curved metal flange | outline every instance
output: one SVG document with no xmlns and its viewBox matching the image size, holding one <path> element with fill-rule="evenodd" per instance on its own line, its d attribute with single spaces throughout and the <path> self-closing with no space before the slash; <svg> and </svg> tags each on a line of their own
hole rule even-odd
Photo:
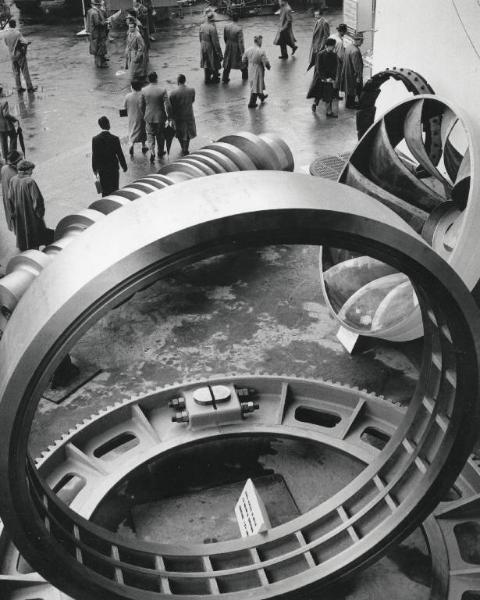
<svg viewBox="0 0 480 600">
<path fill-rule="evenodd" d="M 375 74 L 365 82 L 359 100 L 359 109 L 356 116 L 358 139 L 360 139 L 363 135 L 374 122 L 376 113 L 376 100 L 380 94 L 382 85 L 391 79 L 402 82 L 408 91 L 415 95 L 424 94 L 435 94 L 434 90 L 420 74 L 410 69 L 393 67 L 394 68 L 388 68 Z M 435 161 L 438 153 L 431 148 L 431 157 Z M 433 127 L 433 136 L 438 135 L 437 127 Z"/>
<path fill-rule="evenodd" d="M 480 205 L 475 201 L 480 192 L 480 182 L 474 178 L 475 165 L 480 163 L 480 145 L 472 135 L 468 123 L 454 106 L 437 96 L 420 95 L 401 102 L 384 114 L 365 134 L 357 145 L 339 177 L 339 181 L 363 191 L 391 209 L 428 242 L 439 255 L 450 263 L 470 289 L 474 287 L 480 276 L 480 259 L 474 224 L 480 216 Z M 376 267 L 372 264 L 359 268 L 358 257 L 342 254 L 343 265 L 338 264 L 338 257 L 325 249 L 320 261 L 323 292 L 332 311 L 344 327 L 359 335 L 379 337 L 394 341 L 407 341 L 422 335 L 420 310 L 412 288 L 399 279 L 396 286 L 385 280 L 375 278 Z M 442 159 L 448 144 L 458 144 L 462 149 L 463 160 L 459 162 L 453 181 Z M 439 140 L 424 133 L 431 130 L 431 122 L 435 118 L 440 134 Z M 439 152 L 439 157 L 432 157 L 432 148 Z"/>
<path fill-rule="evenodd" d="M 216 175 L 154 193 L 97 224 L 66 249 L 30 287 L 12 317 L 0 345 L 0 393 L 5 401 L 0 404 L 0 435 L 5 449 L 0 455 L 1 512 L 9 532 L 27 560 L 55 584 L 80 598 L 156 598 L 168 593 L 159 589 L 158 575 L 166 571 L 177 581 L 188 580 L 186 598 L 210 597 L 220 594 L 226 599 L 245 597 L 245 590 L 221 593 L 222 578 L 248 580 L 246 573 L 257 573 L 254 586 L 247 592 L 251 598 L 270 598 L 280 594 L 297 594 L 320 587 L 363 567 L 419 524 L 454 481 L 473 444 L 477 432 L 479 377 L 478 371 L 480 320 L 477 307 L 460 279 L 426 244 L 388 225 L 392 213 L 355 189 L 301 175 L 267 171 Z M 403 270 L 416 287 L 425 319 L 425 356 L 419 383 L 403 421 L 380 454 L 352 483 L 312 511 L 257 538 L 209 545 L 197 549 L 151 544 L 131 545 L 76 515 L 45 486 L 27 457 L 28 431 L 39 396 L 59 361 L 88 327 L 112 307 L 160 277 L 194 261 L 232 248 L 275 243 L 340 244 L 353 251 L 364 251 Z M 302 539 L 308 544 L 286 552 L 276 560 L 268 552 L 285 538 Z M 136 579 L 117 577 L 117 568 L 136 571 L 141 569 L 155 588 L 136 587 Z M 190 575 L 174 566 L 190 557 L 196 565 Z M 108 550 L 104 556 L 89 550 L 88 539 Z M 130 552 L 148 563 L 122 564 Z M 226 553 L 236 566 L 222 569 Z M 314 564 L 306 572 L 304 568 L 309 550 Z M 65 269 L 76 272 L 76 279 L 64 277 Z M 96 569 L 97 562 L 110 564 L 109 570 Z M 255 557 L 257 542 L 263 554 Z M 245 565 L 246 552 L 253 560 Z M 81 554 L 74 550 L 81 543 Z"/>
<path fill-rule="evenodd" d="M 221 141 L 212 144 L 186 157 L 163 166 L 158 173 L 149 175 L 133 182 L 107 196 L 93 202 L 87 209 L 61 219 L 55 230 L 55 241 L 43 250 L 43 254 L 37 251 L 28 251 L 19 255 L 26 257 L 23 261 L 17 256 L 11 260 L 7 269 L 7 276 L 0 281 L 0 337 L 7 325 L 11 314 L 24 292 L 43 267 L 86 229 L 114 211 L 159 189 L 193 178 L 234 171 L 278 168 L 279 170 L 292 171 L 294 167 L 293 156 L 287 144 L 279 137 L 274 134 L 255 135 L 248 132 L 241 132 L 229 137 L 229 143 Z M 26 268 L 26 263 L 32 263 L 32 252 L 37 252 L 36 269 Z M 251 158 L 255 157 L 255 165 Z"/>
</svg>

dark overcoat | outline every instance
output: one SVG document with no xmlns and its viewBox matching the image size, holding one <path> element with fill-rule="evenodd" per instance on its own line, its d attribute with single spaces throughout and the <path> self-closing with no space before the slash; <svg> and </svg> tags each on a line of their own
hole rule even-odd
<svg viewBox="0 0 480 600">
<path fill-rule="evenodd" d="M 200 65 L 201 68 L 216 71 L 220 69 L 222 63 L 223 55 L 219 42 L 217 30 L 214 22 L 206 20 L 205 22 L 200 25 L 199 36 L 201 46 Z"/>
<path fill-rule="evenodd" d="M 296 39 L 293 33 L 292 16 L 292 10 L 289 4 L 287 3 L 280 8 L 279 19 L 279 28 L 276 34 L 274 41 L 274 45 L 288 45 L 295 46 Z"/>
<path fill-rule="evenodd" d="M 175 124 L 176 136 L 179 140 L 186 140 L 196 137 L 196 126 L 193 109 L 193 105 L 195 98 L 195 90 L 184 84 L 180 84 L 176 89 L 172 91 L 170 95 L 171 113 Z"/>
<path fill-rule="evenodd" d="M 242 28 L 237 23 L 233 22 L 227 24 L 224 29 L 225 50 L 223 64 L 223 69 L 242 69 L 242 57 L 245 51 L 244 44 L 244 40 Z"/>
<path fill-rule="evenodd" d="M 9 200 L 18 250 L 23 251 L 30 249 L 38 249 L 39 246 L 45 244 L 47 231 L 44 220 L 45 206 L 43 197 L 38 186 L 32 177 L 21 172 L 11 178 L 9 186 Z"/>
</svg>

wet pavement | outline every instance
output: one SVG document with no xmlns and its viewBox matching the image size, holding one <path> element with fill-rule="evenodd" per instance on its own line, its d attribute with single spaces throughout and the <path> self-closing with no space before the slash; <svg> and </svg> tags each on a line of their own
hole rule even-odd
<svg viewBox="0 0 480 600">
<path fill-rule="evenodd" d="M 0 41 L 0 78 L 7 90 L 11 112 L 20 118 L 24 132 L 28 158 L 37 164 L 34 175 L 46 199 L 46 222 L 52 228 L 63 216 L 87 207 L 96 197 L 91 166 L 91 139 L 98 131 L 97 120 L 103 113 L 110 118 L 113 133 L 121 136 L 126 154 L 127 121 L 119 117 L 118 111 L 129 88 L 127 74 L 115 75 L 124 68 L 124 40 L 118 38 L 109 43 L 110 69 L 96 70 L 88 50 L 88 40 L 75 35 L 82 27 L 82 22 L 73 20 L 57 24 L 22 24 L 21 30 L 31 43 L 28 58 L 32 79 L 39 87 L 36 93 L 19 95 L 12 90 L 13 78 L 5 45 Z M 311 78 L 311 71 L 306 73 L 313 21 L 309 11 L 295 12 L 294 29 L 299 48 L 295 56 L 285 61 L 278 60 L 279 48 L 272 45 L 279 17 L 273 15 L 253 17 L 242 20 L 246 45 L 253 45 L 253 35 L 260 33 L 264 36 L 264 46 L 273 68 L 265 75 L 268 99 L 265 105 L 254 110 L 247 108 L 249 84 L 241 82 L 240 71 L 232 71 L 230 83 L 205 86 L 199 63 L 198 26 L 202 18 L 200 4 L 185 10 L 184 18 L 175 17 L 157 28 L 157 41 L 153 42 L 150 54 L 150 67 L 158 72 L 160 82 L 170 90 L 175 89 L 177 76 L 181 71 L 196 90 L 195 110 L 198 136 L 190 145 L 193 150 L 225 135 L 242 129 L 258 133 L 272 130 L 282 136 L 290 146 L 295 158 L 297 171 L 301 171 L 316 157 L 349 151 L 355 143 L 354 112 L 341 109 L 338 120 L 327 120 L 321 109 L 314 115 L 305 97 Z M 120 175 L 121 186 L 153 171 L 146 157 L 138 153 L 129 163 L 128 173 Z M 16 252 L 13 235 L 6 229 L 2 213 L 0 217 L 0 269 L 4 268 L 9 257 Z M 228 17 L 217 15 L 217 26 L 221 39 L 224 23 Z M 175 139 L 169 160 L 179 157 L 180 147 Z M 328 15 L 333 27 L 340 21 L 340 12 Z"/>
</svg>

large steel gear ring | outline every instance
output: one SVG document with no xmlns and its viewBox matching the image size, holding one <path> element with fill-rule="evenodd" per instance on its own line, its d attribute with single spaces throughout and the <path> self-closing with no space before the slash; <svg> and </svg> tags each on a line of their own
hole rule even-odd
<svg viewBox="0 0 480 600">
<path fill-rule="evenodd" d="M 181 597 L 194 599 L 220 597 L 230 600 L 245 598 L 245 591 L 221 591 L 224 578 L 249 581 L 247 574 L 254 575 L 257 585 L 247 590 L 249 598 L 299 597 L 367 565 L 421 522 L 449 489 L 470 453 L 478 427 L 480 317 L 476 305 L 459 277 L 423 242 L 403 232 L 407 227 L 400 218 L 392 228 L 392 213 L 357 190 L 302 175 L 266 171 L 216 175 L 161 191 L 161 204 L 154 193 L 97 223 L 67 247 L 29 287 L 13 314 L 0 345 L 0 436 L 4 450 L 0 455 L 1 515 L 10 534 L 27 561 L 51 582 L 80 600 L 158 599 L 172 595 L 161 581 L 181 582 Z M 344 489 L 309 512 L 260 536 L 191 548 L 161 544 L 133 544 L 90 523 L 71 510 L 44 483 L 27 455 L 28 433 L 39 396 L 63 356 L 90 325 L 137 290 L 193 261 L 228 249 L 275 243 L 323 244 L 366 253 L 401 270 L 412 280 L 424 315 L 425 350 L 419 383 L 403 420 L 377 458 Z M 229 435 L 229 426 L 218 426 L 219 435 Z M 222 567 L 227 556 L 229 568 Z"/>
</svg>

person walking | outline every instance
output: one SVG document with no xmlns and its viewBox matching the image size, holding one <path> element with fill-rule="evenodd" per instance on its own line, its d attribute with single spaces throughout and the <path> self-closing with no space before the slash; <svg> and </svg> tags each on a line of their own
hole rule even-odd
<svg viewBox="0 0 480 600">
<path fill-rule="evenodd" d="M 325 49 L 317 54 L 314 74 L 313 79 L 306 97 L 315 99 L 312 105 L 312 111 L 315 112 L 320 100 L 323 100 L 326 104 L 326 117 L 338 118 L 338 92 L 335 84 L 338 64 L 338 58 L 335 52 L 335 40 L 331 38 L 326 40 Z"/>
<path fill-rule="evenodd" d="M 98 124 L 103 131 L 92 138 L 92 169 L 95 175 L 99 177 L 102 190 L 102 196 L 106 196 L 119 189 L 119 164 L 125 173 L 127 170 L 127 166 L 120 142 L 118 137 L 110 133 L 110 122 L 106 116 L 103 116 L 98 119 Z"/>
<path fill-rule="evenodd" d="M 9 19 L 8 26 L 3 35 L 4 41 L 8 49 L 15 81 L 15 85 L 19 93 L 26 91 L 21 82 L 21 75 L 23 75 L 27 91 L 32 92 L 36 91 L 37 87 L 33 85 L 30 77 L 27 58 L 27 49 L 31 42 L 27 42 L 18 29 L 16 29 L 16 23 L 15 19 Z"/>
<path fill-rule="evenodd" d="M 12 177 L 9 184 L 8 199 L 10 207 L 13 229 L 16 235 L 17 248 L 21 251 L 38 248 L 47 243 L 47 228 L 44 220 L 45 208 L 44 200 L 39 188 L 32 176 L 32 172 L 35 167 L 34 163 L 27 160 L 20 160 L 17 165 L 17 174 Z"/>
<path fill-rule="evenodd" d="M 223 55 L 219 41 L 216 27 L 214 13 L 210 8 L 205 11 L 205 20 L 200 26 L 199 32 L 200 46 L 201 44 L 200 54 L 201 58 L 200 67 L 204 69 L 205 84 L 220 82 L 219 71 L 222 64 Z"/>
<path fill-rule="evenodd" d="M 193 104 L 195 100 L 195 89 L 186 85 L 186 75 L 180 74 L 177 79 L 178 87 L 170 93 L 171 117 L 174 123 L 176 134 L 181 146 L 182 152 L 184 156 L 189 154 L 189 146 L 190 140 L 196 137 L 196 126 L 193 108 Z"/>
<path fill-rule="evenodd" d="M 281 52 L 280 59 L 288 59 L 287 46 L 292 47 L 292 56 L 294 55 L 298 47 L 296 44 L 296 40 L 293 33 L 292 16 L 292 9 L 286 0 L 279 0 L 280 13 L 279 14 L 279 27 L 273 43 L 280 46 Z"/>
<path fill-rule="evenodd" d="M 18 119 L 10 114 L 8 101 L 5 97 L 3 91 L 3 84 L 0 84 L 0 144 L 4 160 L 7 160 L 7 156 L 9 152 L 17 148 L 17 133 L 15 127 L 15 123 L 18 123 Z"/>
<path fill-rule="evenodd" d="M 345 41 L 345 36 L 348 30 L 346 24 L 342 23 L 337 26 L 337 33 L 331 36 L 336 42 L 335 48 L 335 52 L 338 58 L 338 64 L 336 81 L 336 85 L 337 89 L 340 89 L 340 81 L 342 72 L 345 53 L 346 46 Z M 339 99 L 342 99 L 344 97 L 339 95 Z"/>
<path fill-rule="evenodd" d="M 232 17 L 232 23 L 228 23 L 224 28 L 224 33 L 225 49 L 223 61 L 223 71 L 222 80 L 224 83 L 228 83 L 231 69 L 240 69 L 242 72 L 242 80 L 248 80 L 248 71 L 242 68 L 242 57 L 245 51 L 243 33 L 242 29 L 238 23 L 238 15 L 234 14 Z"/>
<path fill-rule="evenodd" d="M 128 26 L 125 55 L 125 68 L 129 70 L 129 74 L 131 81 L 136 80 L 142 82 L 144 82 L 146 78 L 148 65 L 148 52 L 142 35 L 139 30 L 135 19 L 129 17 L 127 20 Z"/>
<path fill-rule="evenodd" d="M 148 149 L 145 143 L 146 141 L 146 128 L 143 113 L 143 108 L 142 83 L 135 80 L 131 82 L 131 92 L 126 95 L 124 102 L 124 109 L 128 117 L 129 154 L 133 157 L 134 153 L 134 147 L 135 143 L 142 143 L 142 153 L 147 153 Z"/>
<path fill-rule="evenodd" d="M 98 68 L 107 68 L 108 66 L 106 57 L 107 53 L 107 42 L 108 34 L 107 17 L 105 12 L 101 6 L 101 0 L 91 0 L 91 8 L 87 11 L 86 22 L 86 30 L 90 39 L 89 50 L 90 54 L 94 56 L 95 66 Z"/>
<path fill-rule="evenodd" d="M 248 108 L 254 108 L 257 106 L 256 101 L 258 96 L 263 104 L 268 96 L 268 94 L 264 94 L 265 88 L 265 68 L 269 70 L 271 67 L 265 52 L 262 48 L 263 36 L 258 35 L 254 37 L 254 45 L 246 50 L 242 58 L 244 68 L 248 68 L 251 91 Z"/>
<path fill-rule="evenodd" d="M 157 150 L 157 158 L 160 159 L 165 155 L 165 138 L 164 134 L 166 121 L 170 117 L 171 109 L 167 91 L 158 84 L 158 77 L 156 72 L 151 72 L 148 76 L 149 84 L 142 89 L 142 108 L 146 125 L 147 142 L 150 148 L 150 162 L 153 163 L 155 159 L 155 145 Z"/>
<path fill-rule="evenodd" d="M 363 85 L 363 58 L 359 47 L 360 47 L 364 39 L 362 34 L 356 34 L 353 38 L 353 43 L 348 46 L 345 50 L 344 58 L 340 80 L 340 89 L 345 92 L 345 96 L 346 100 L 345 105 L 346 108 L 356 108 L 356 98 L 360 95 Z"/>
<path fill-rule="evenodd" d="M 312 39 L 309 56 L 309 63 L 307 68 L 307 72 L 313 65 L 314 67 L 317 54 L 325 48 L 325 42 L 330 36 L 330 27 L 328 22 L 320 13 L 317 9 L 314 13 L 315 22 L 312 35 Z"/>
<path fill-rule="evenodd" d="M 1 167 L 0 173 L 0 177 L 5 216 L 9 231 L 13 231 L 13 218 L 9 198 L 9 185 L 12 178 L 18 173 L 17 168 L 18 163 L 23 159 L 23 155 L 15 149 L 7 155 L 7 163 Z"/>
</svg>

